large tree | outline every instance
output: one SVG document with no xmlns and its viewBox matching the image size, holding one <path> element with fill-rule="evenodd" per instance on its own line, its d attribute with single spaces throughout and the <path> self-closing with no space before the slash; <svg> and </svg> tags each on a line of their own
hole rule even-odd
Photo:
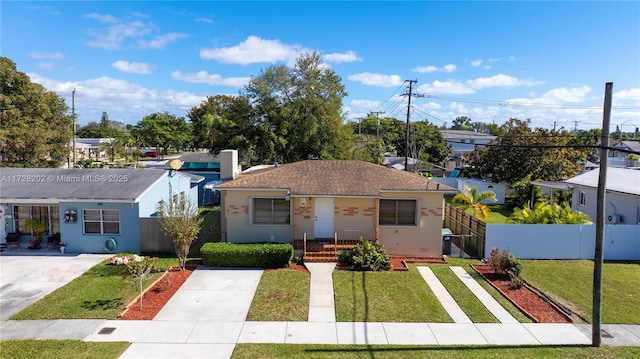
<svg viewBox="0 0 640 359">
<path fill-rule="evenodd" d="M 347 126 L 356 138 L 353 152 L 355 159 L 361 159 L 376 163 L 378 158 L 376 148 L 383 152 L 394 152 L 401 156 L 406 155 L 406 122 L 393 118 L 377 118 L 372 115 L 357 122 L 349 122 Z M 409 151 L 408 155 L 418 159 L 423 163 L 440 164 L 445 160 L 450 152 L 437 126 L 424 121 L 410 122 Z"/>
<path fill-rule="evenodd" d="M 319 53 L 304 53 L 298 58 L 293 68 L 282 65 L 272 66 L 262 71 L 259 76 L 252 78 L 243 91 L 243 95 L 248 97 L 253 105 L 257 119 L 255 126 L 266 135 L 258 150 L 271 158 L 261 158 L 267 161 L 275 161 L 292 162 L 312 158 L 332 159 L 337 158 L 348 158 L 351 147 L 351 137 L 348 130 L 343 126 L 341 114 L 342 100 L 346 95 L 341 79 L 334 71 L 323 64 Z"/>
<path fill-rule="evenodd" d="M 17 70 L 15 63 L 6 57 L 0 57 L 0 162 L 2 166 L 15 167 L 58 167 L 64 159 L 68 157 L 67 145 L 72 136 L 73 117 L 69 113 L 68 108 L 63 99 L 54 92 L 46 90 L 42 85 L 32 82 L 26 74 Z"/>
<path fill-rule="evenodd" d="M 138 138 L 147 146 L 158 146 L 162 148 L 162 153 L 165 154 L 170 146 L 182 146 L 188 143 L 191 138 L 191 125 L 186 121 L 184 117 L 178 117 L 167 112 L 158 112 L 146 116 L 140 121 L 136 125 L 133 130 L 134 136 Z"/>
<path fill-rule="evenodd" d="M 484 148 L 479 148 L 471 154 L 469 164 L 473 175 L 481 177 L 489 177 L 495 182 L 514 182 L 522 179 L 529 175 L 533 178 L 551 181 L 563 180 L 575 176 L 580 169 L 579 161 L 585 157 L 584 152 L 571 147 L 572 136 L 565 129 L 555 130 L 549 130 L 537 127 L 533 132 L 529 126 L 530 120 L 525 121 L 512 118 L 501 126 L 495 142 Z"/>
</svg>

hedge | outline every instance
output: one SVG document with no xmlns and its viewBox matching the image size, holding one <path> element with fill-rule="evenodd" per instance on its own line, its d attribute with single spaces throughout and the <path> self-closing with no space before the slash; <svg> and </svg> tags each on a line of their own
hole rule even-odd
<svg viewBox="0 0 640 359">
<path fill-rule="evenodd" d="M 261 243 L 239 244 L 219 242 L 215 243 L 210 242 L 204 244 L 201 248 L 201 255 L 203 264 L 208 266 L 227 267 L 264 268 L 280 268 L 289 266 L 294 254 L 293 246 L 291 244 L 269 243 Z"/>
</svg>

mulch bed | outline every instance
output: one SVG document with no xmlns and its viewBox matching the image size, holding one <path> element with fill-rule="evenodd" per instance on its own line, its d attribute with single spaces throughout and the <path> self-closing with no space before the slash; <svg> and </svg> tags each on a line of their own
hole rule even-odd
<svg viewBox="0 0 640 359">
<path fill-rule="evenodd" d="M 180 271 L 178 267 L 174 267 L 170 269 L 147 290 L 143 295 L 143 310 L 140 312 L 139 303 L 139 297 L 130 303 L 125 310 L 118 318 L 124 320 L 149 320 L 153 319 L 193 272 L 197 268 L 194 266 L 188 266 L 184 270 Z"/>
<path fill-rule="evenodd" d="M 481 275 L 493 286 L 515 305 L 521 309 L 526 315 L 536 322 L 541 323 L 573 323 L 572 319 L 555 305 L 542 296 L 537 293 L 537 290 L 531 287 L 526 283 L 519 289 L 514 290 L 509 287 L 510 280 L 508 275 L 500 273 L 494 273 L 488 265 L 471 265 L 473 269 Z"/>
</svg>

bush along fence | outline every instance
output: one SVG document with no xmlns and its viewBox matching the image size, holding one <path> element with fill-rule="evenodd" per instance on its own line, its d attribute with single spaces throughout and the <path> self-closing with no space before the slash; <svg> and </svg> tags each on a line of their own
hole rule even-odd
<svg viewBox="0 0 640 359">
<path fill-rule="evenodd" d="M 203 264 L 208 266 L 225 267 L 266 268 L 278 268 L 289 267 L 294 254 L 293 246 L 291 244 L 269 243 L 259 243 L 237 244 L 225 242 L 217 243 L 205 243 L 200 249 Z"/>
</svg>

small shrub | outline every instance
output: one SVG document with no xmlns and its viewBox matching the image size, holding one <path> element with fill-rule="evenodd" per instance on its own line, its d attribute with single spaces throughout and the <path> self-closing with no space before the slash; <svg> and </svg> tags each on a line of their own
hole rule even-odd
<svg viewBox="0 0 640 359">
<path fill-rule="evenodd" d="M 510 289 L 515 290 L 520 289 L 524 284 L 524 280 L 519 276 L 514 276 L 510 275 L 510 286 L 509 284 Z"/>
<path fill-rule="evenodd" d="M 493 272 L 508 274 L 510 278 L 510 285 L 511 289 L 518 289 L 522 287 L 523 281 L 520 275 L 523 269 L 523 265 L 519 259 L 507 250 L 500 252 L 498 248 L 494 247 L 488 260 L 487 259 L 487 264 L 491 267 Z"/>
<path fill-rule="evenodd" d="M 389 270 L 391 267 L 391 263 L 384 247 L 376 241 L 365 240 L 360 236 L 359 242 L 353 250 L 341 252 L 338 259 L 349 266 L 351 270 L 360 271 L 376 271 Z"/>
</svg>

